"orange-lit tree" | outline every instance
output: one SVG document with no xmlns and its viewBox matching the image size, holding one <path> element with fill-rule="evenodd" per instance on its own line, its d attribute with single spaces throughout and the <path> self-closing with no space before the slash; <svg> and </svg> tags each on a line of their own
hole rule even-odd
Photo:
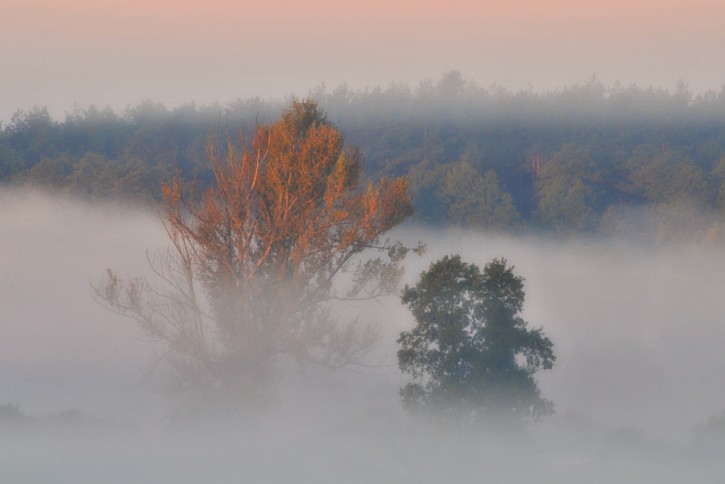
<svg viewBox="0 0 725 484">
<path fill-rule="evenodd" d="M 149 261 L 153 270 L 163 280 L 161 288 L 143 279 L 123 280 L 109 269 L 107 279 L 93 288 L 96 297 L 105 307 L 136 320 L 147 337 L 164 344 L 175 388 L 191 396 L 206 395 L 246 403 L 263 395 L 281 362 L 294 360 L 338 367 L 361 362 L 376 336 L 376 330 L 355 321 L 343 325 L 334 314 L 335 301 L 374 298 L 395 291 L 402 269 L 400 264 L 409 249 L 381 237 L 413 212 L 404 179 L 387 179 L 360 188 L 360 153 L 343 147 L 343 136 L 313 101 L 295 101 L 275 124 L 259 126 L 250 142 L 210 140 L 208 152 L 216 183 L 203 196 L 189 196 L 178 177 L 163 187 L 164 224 L 171 243 L 169 250 Z"/>
</svg>

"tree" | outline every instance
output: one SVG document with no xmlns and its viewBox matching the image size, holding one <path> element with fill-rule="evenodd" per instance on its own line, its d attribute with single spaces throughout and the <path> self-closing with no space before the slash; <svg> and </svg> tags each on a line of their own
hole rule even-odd
<svg viewBox="0 0 725 484">
<path fill-rule="evenodd" d="M 520 225 L 521 219 L 510 194 L 501 189 L 496 173 L 490 169 L 482 176 L 469 161 L 462 161 L 453 165 L 443 179 L 440 189 L 440 197 L 447 210 L 447 218 L 465 227 L 484 228 L 491 230 L 513 229 Z"/>
<path fill-rule="evenodd" d="M 98 199 L 104 196 L 108 197 L 114 193 L 114 188 L 121 176 L 122 164 L 108 159 L 102 155 L 90 152 L 85 154 L 74 164 L 73 171 L 67 178 L 67 182 L 71 190 L 75 193 L 94 199 Z"/>
<path fill-rule="evenodd" d="M 535 419 L 552 412 L 553 404 L 541 397 L 533 374 L 542 369 L 551 369 L 554 362 L 553 344 L 540 329 L 527 330 L 527 323 L 520 316 L 525 296 L 522 278 L 515 275 L 505 259 L 495 259 L 486 265 L 482 273 L 475 264 L 464 263 L 458 255 L 445 257 L 433 263 L 414 287 L 405 286 L 401 299 L 410 309 L 416 321 L 415 328 L 401 333 L 398 342 L 401 347 L 397 354 L 400 369 L 417 380 L 401 389 L 401 396 L 407 409 L 414 412 L 426 411 L 469 422 L 491 423 L 518 422 L 531 418 Z"/>
<path fill-rule="evenodd" d="M 642 195 L 647 202 L 657 204 L 687 201 L 703 206 L 711 204 L 714 191 L 710 185 L 707 174 L 693 160 L 683 153 L 670 150 L 656 152 L 650 147 L 646 146 L 638 149 L 628 161 L 629 174 L 631 190 Z"/>
<path fill-rule="evenodd" d="M 18 181 L 27 185 L 33 185 L 53 189 L 61 189 L 67 185 L 69 176 L 73 173 L 74 167 L 74 160 L 69 154 L 62 154 L 54 158 L 43 158 L 32 166 L 28 171 L 17 173 L 15 179 Z"/>
<path fill-rule="evenodd" d="M 558 231 L 584 232 L 594 228 L 599 217 L 600 199 L 599 186 L 603 181 L 601 169 L 593 159 L 589 149 L 568 144 L 562 147 L 552 158 L 544 163 L 536 182 L 538 205 L 537 212 L 540 221 Z"/>
<path fill-rule="evenodd" d="M 367 299 L 393 292 L 403 269 L 399 265 L 409 249 L 380 237 L 412 213 L 405 180 L 399 178 L 359 187 L 361 157 L 357 150 L 343 148 L 344 138 L 313 101 L 294 101 L 275 124 L 258 127 L 250 142 L 235 144 L 228 136 L 225 145 L 211 139 L 208 151 L 215 183 L 203 196 L 188 195 L 179 176 L 163 187 L 164 223 L 172 248 L 150 261 L 153 271 L 167 284 L 164 290 L 143 279 L 122 280 L 109 269 L 107 280 L 95 287 L 96 298 L 109 309 L 135 319 L 148 337 L 165 345 L 176 389 L 184 392 L 193 405 L 197 397 L 215 396 L 223 402 L 251 403 L 262 397 L 282 363 L 291 359 L 337 367 L 360 362 L 376 336 L 374 329 L 357 323 L 339 324 L 334 314 L 335 301 Z M 335 284 L 345 277 L 349 290 L 339 294 Z M 366 250 L 378 251 L 378 257 L 365 257 Z"/>
<path fill-rule="evenodd" d="M 0 143 L 0 184 L 9 181 L 14 176 L 22 171 L 25 167 L 25 163 L 12 148 L 9 147 Z"/>
</svg>

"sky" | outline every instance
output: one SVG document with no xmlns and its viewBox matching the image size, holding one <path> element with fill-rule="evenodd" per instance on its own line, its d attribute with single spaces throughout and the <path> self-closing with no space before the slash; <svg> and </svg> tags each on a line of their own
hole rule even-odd
<svg viewBox="0 0 725 484">
<path fill-rule="evenodd" d="M 718 0 L 614 0 L 607 2 L 588 0 L 513 0 L 506 2 L 487 0 L 408 0 L 353 2 L 349 0 L 270 0 L 265 2 L 245 0 L 146 0 L 142 2 L 111 0 L 2 0 L 0 23 L 0 120 L 7 122 L 16 110 L 45 105 L 60 120 L 75 107 L 108 106 L 121 111 L 148 98 L 172 106 L 193 102 L 204 104 L 253 97 L 282 99 L 290 95 L 303 96 L 324 81 L 331 89 L 344 82 L 356 90 L 402 82 L 414 87 L 423 79 L 438 79 L 444 72 L 455 69 L 484 87 L 495 84 L 512 89 L 555 89 L 583 81 L 594 74 L 606 84 L 617 82 L 672 89 L 681 78 L 696 93 L 719 88 L 725 83 L 725 3 Z"/>
</svg>

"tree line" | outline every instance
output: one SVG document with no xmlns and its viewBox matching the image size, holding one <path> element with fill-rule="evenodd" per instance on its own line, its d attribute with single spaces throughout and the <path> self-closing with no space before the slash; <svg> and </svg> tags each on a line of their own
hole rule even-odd
<svg viewBox="0 0 725 484">
<path fill-rule="evenodd" d="M 480 87 L 453 70 L 435 81 L 424 81 L 414 89 L 398 83 L 385 88 L 354 90 L 343 85 L 329 91 L 323 84 L 309 93 L 367 158 L 363 175 L 369 179 L 404 176 L 409 180 L 417 223 L 482 228 L 491 231 L 543 230 L 564 233 L 626 232 L 649 225 L 664 236 L 678 231 L 718 236 L 725 207 L 725 89 L 694 96 L 681 81 L 674 90 L 619 85 L 606 87 L 594 77 L 579 84 L 549 92 L 512 91 L 496 86 Z M 285 109 L 282 102 L 247 99 L 224 105 L 198 106 L 191 104 L 173 109 L 148 101 L 118 114 L 109 109 L 76 109 L 58 123 L 42 107 L 18 113 L 0 129 L 0 182 L 46 186 L 91 197 L 141 197 L 160 201 L 159 183 L 178 171 L 184 180 L 210 185 L 214 176 L 204 162 L 208 136 L 240 131 L 251 133 L 257 124 L 273 121 Z M 708 215 L 692 228 L 695 213 Z"/>
</svg>

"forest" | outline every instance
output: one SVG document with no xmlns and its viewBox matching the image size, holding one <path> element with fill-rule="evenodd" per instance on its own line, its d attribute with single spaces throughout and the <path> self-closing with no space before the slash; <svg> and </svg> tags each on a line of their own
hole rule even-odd
<svg viewBox="0 0 725 484">
<path fill-rule="evenodd" d="M 481 228 L 490 233 L 623 234 L 653 237 L 661 242 L 686 235 L 709 242 L 721 242 L 725 212 L 725 90 L 694 95 L 683 80 L 673 90 L 617 84 L 607 87 L 595 77 L 557 90 L 538 92 L 531 90 L 511 91 L 499 86 L 482 87 L 464 79 L 460 72 L 449 71 L 435 81 L 423 81 L 415 88 L 402 84 L 353 91 L 344 84 L 330 90 L 323 83 L 309 93 L 345 135 L 347 144 L 358 147 L 365 159 L 365 177 L 373 181 L 385 176 L 406 176 L 416 212 L 411 221 L 424 226 Z M 150 100 L 121 112 L 93 106 L 68 113 L 63 121 L 53 120 L 42 106 L 17 112 L 8 123 L 0 125 L 0 183 L 50 188 L 91 199 L 137 199 L 151 203 L 161 199 L 160 183 L 176 174 L 204 189 L 214 178 L 206 162 L 208 141 L 229 135 L 247 137 L 258 124 L 272 121 L 287 103 L 251 98 L 224 105 L 184 105 L 171 109 Z"/>
<path fill-rule="evenodd" d="M 3 307 L 0 376 L 6 396 L 0 402 L 1 464 L 17 483 L 62 475 L 60 482 L 200 482 L 212 476 L 234 483 L 242 476 L 261 482 L 339 482 L 355 475 L 357 482 L 477 482 L 483 472 L 500 482 L 593 482 L 718 482 L 725 439 L 722 345 L 722 273 L 725 257 L 725 91 L 693 95 L 683 81 L 674 90 L 603 84 L 595 78 L 556 91 L 512 91 L 496 86 L 480 87 L 453 70 L 435 81 L 362 90 L 320 85 L 303 100 L 268 101 L 257 98 L 221 105 L 166 107 L 151 100 L 117 113 L 109 108 L 79 108 L 56 121 L 43 106 L 17 112 L 0 130 L 0 249 L 0 301 Z"/>
</svg>

